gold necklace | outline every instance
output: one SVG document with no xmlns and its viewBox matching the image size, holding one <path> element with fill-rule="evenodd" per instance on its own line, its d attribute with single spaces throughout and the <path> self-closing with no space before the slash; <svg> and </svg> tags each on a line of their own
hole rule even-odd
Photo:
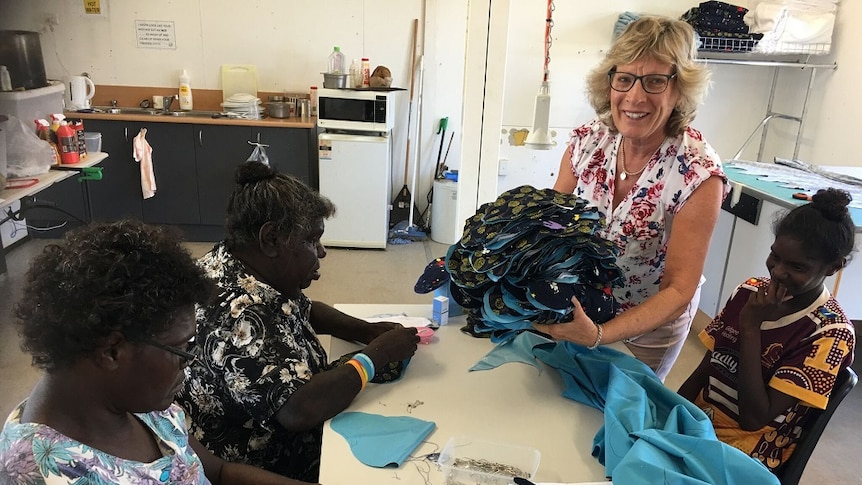
<svg viewBox="0 0 862 485">
<path fill-rule="evenodd" d="M 628 176 L 634 176 L 638 175 L 643 172 L 648 164 L 648 162 L 644 164 L 642 168 L 635 172 L 631 172 L 626 169 L 626 159 L 624 147 L 624 138 L 621 139 L 619 153 L 620 151 L 621 164 L 622 172 L 620 175 L 620 180 L 626 180 Z"/>
</svg>

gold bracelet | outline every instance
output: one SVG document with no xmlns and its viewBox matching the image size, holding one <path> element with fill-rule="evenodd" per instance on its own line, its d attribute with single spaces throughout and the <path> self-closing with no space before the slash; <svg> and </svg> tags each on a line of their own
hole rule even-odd
<svg viewBox="0 0 862 485">
<path fill-rule="evenodd" d="M 597 336 L 595 341 L 592 346 L 586 347 L 590 350 L 593 350 L 597 348 L 601 343 L 603 335 L 603 328 L 602 324 L 595 324 L 595 325 L 597 329 Z"/>
</svg>

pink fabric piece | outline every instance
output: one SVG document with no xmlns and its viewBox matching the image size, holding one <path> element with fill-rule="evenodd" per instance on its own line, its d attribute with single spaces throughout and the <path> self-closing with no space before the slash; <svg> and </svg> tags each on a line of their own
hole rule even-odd
<svg viewBox="0 0 862 485">
<path fill-rule="evenodd" d="M 152 198 L 155 194 L 156 188 L 156 184 L 152 161 L 152 154 L 153 150 L 145 138 L 147 129 L 143 127 L 133 141 L 133 159 L 140 163 L 141 184 L 143 199 Z"/>
</svg>

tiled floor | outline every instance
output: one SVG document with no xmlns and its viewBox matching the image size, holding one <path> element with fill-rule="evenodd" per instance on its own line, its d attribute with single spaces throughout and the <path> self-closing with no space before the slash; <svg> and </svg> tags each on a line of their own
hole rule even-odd
<svg viewBox="0 0 862 485">
<path fill-rule="evenodd" d="M 431 303 L 431 294 L 419 295 L 413 292 L 413 286 L 427 263 L 435 257 L 445 255 L 446 245 L 427 241 L 395 246 L 391 244 L 387 250 L 355 250 L 332 248 L 322 264 L 322 278 L 314 283 L 306 292 L 309 297 L 330 303 Z M 39 374 L 29 364 L 29 358 L 19 350 L 17 336 L 11 322 L 10 311 L 19 294 L 30 258 L 39 252 L 47 241 L 32 240 L 9 251 L 7 257 L 9 272 L 0 276 L 0 416 L 5 417 L 12 408 L 26 396 Z M 862 392 L 855 390 L 841 405 L 815 451 L 801 482 L 808 485 L 835 484 L 862 484 L 862 462 L 858 459 L 860 438 L 856 427 L 862 420 Z M 667 380 L 667 385 L 675 390 L 701 359 L 704 350 L 693 334 Z M 211 247 L 211 243 L 190 243 L 189 248 L 193 255 L 201 255 Z M 694 326 L 702 328 L 707 318 L 701 314 Z"/>
</svg>

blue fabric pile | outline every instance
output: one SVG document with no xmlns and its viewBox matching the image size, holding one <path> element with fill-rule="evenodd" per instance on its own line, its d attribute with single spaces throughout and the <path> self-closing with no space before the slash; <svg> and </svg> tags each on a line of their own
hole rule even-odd
<svg viewBox="0 0 862 485">
<path fill-rule="evenodd" d="M 613 31 L 612 40 L 615 40 L 622 34 L 629 24 L 638 19 L 640 16 L 639 14 L 627 11 L 618 16 L 618 18 L 615 23 Z"/>
<path fill-rule="evenodd" d="M 647 366 L 633 357 L 606 347 L 593 350 L 567 342 L 553 342 L 528 331 L 500 344 L 470 370 L 492 369 L 507 362 L 522 362 L 537 366 L 536 359 L 556 369 L 562 377 L 565 388 L 562 396 L 603 411 L 604 424 L 594 437 L 592 455 L 605 467 L 606 475 L 616 483 L 631 485 L 663 483 L 728 485 L 743 484 L 779 484 L 778 479 L 761 463 L 735 448 L 717 440 L 711 422 L 702 410 L 664 385 Z M 554 419 L 566 419 L 560 415 Z"/>
<path fill-rule="evenodd" d="M 622 273 L 616 264 L 616 247 L 596 234 L 605 224 L 604 216 L 594 208 L 588 208 L 585 200 L 572 195 L 525 185 L 502 193 L 494 202 L 483 204 L 474 216 L 467 220 L 461 240 L 450 247 L 446 259 L 446 271 L 450 274 L 452 299 L 466 310 L 473 334 L 493 333 L 492 338 L 503 339 L 511 332 L 530 328 L 532 323 L 557 323 L 570 320 L 573 307 L 571 297 L 577 297 L 587 315 L 599 324 L 613 318 L 619 307 L 611 292 L 612 287 L 623 285 Z"/>
</svg>

